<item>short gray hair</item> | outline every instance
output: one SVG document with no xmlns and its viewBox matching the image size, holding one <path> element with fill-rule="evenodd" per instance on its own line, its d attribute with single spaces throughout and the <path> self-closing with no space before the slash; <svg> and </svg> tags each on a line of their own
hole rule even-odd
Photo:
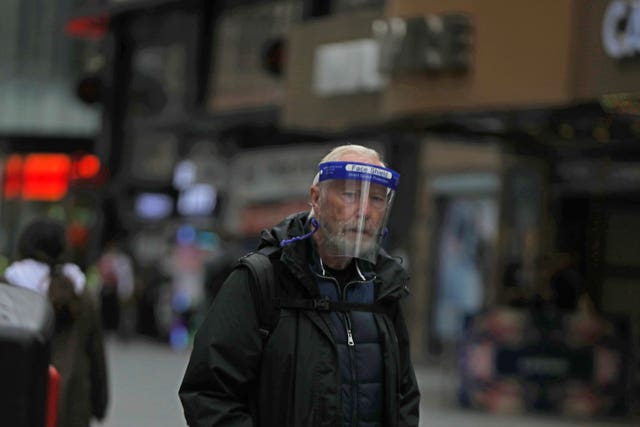
<svg viewBox="0 0 640 427">
<path fill-rule="evenodd" d="M 358 154 L 364 157 L 369 157 L 381 163 L 386 167 L 386 165 L 380 153 L 373 149 L 361 145 L 353 144 L 345 144 L 343 145 L 337 146 L 330 150 L 329 153 L 320 160 L 319 165 L 326 162 L 337 161 L 347 154 Z M 312 182 L 312 186 L 316 186 L 319 181 L 319 172 L 317 172 Z M 312 207 L 308 217 L 310 218 L 316 216 Z"/>
<path fill-rule="evenodd" d="M 337 146 L 330 150 L 329 153 L 320 160 L 319 164 L 332 161 L 337 161 L 347 154 L 358 154 L 364 157 L 369 157 L 380 162 L 385 166 L 386 165 L 382 158 L 381 154 L 376 150 L 361 145 L 353 144 L 346 144 L 339 146 Z M 319 180 L 319 173 L 316 173 L 313 180 L 312 185 L 316 185 Z"/>
</svg>

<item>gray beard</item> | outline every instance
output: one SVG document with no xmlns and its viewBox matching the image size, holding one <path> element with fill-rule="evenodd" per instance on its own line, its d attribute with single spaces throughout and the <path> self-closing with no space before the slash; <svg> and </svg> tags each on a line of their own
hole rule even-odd
<svg viewBox="0 0 640 427">
<path fill-rule="evenodd" d="M 376 245 L 375 243 L 375 239 L 361 239 L 359 243 L 359 247 L 357 247 L 357 242 L 349 238 L 348 239 L 344 233 L 334 233 L 323 226 L 320 230 L 322 237 L 323 244 L 327 251 L 342 255 L 357 256 L 367 257 L 374 254 Z"/>
</svg>

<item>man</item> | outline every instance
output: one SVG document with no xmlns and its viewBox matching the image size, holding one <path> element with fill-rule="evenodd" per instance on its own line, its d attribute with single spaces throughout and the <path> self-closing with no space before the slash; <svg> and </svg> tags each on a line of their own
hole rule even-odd
<svg viewBox="0 0 640 427">
<path fill-rule="evenodd" d="M 221 288 L 196 336 L 191 357 L 179 392 L 188 424 L 193 427 L 230 426 L 364 426 L 368 427 L 418 426 L 419 392 L 409 354 L 408 335 L 399 304 L 400 298 L 406 295 L 408 276 L 397 262 L 388 256 L 380 247 L 399 175 L 385 166 L 376 151 L 357 145 L 335 147 L 322 161 L 310 190 L 311 212 L 292 215 L 271 230 L 262 232 L 260 247 L 281 247 L 270 256 L 280 296 L 286 301 L 331 301 L 309 307 L 281 304 L 277 323 L 265 340 L 261 336 L 249 282 L 254 279 L 246 268 L 235 269 Z M 330 309 L 341 304 L 343 309 Z"/>
</svg>

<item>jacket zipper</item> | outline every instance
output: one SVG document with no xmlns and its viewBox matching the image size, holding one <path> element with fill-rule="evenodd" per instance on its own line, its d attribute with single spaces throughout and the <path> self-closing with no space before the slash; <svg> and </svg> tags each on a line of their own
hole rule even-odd
<svg viewBox="0 0 640 427">
<path fill-rule="evenodd" d="M 352 333 L 352 326 L 349 314 L 348 312 L 345 312 L 344 315 L 346 331 L 347 339 L 347 345 L 354 348 L 355 344 Z M 340 294 L 340 298 L 343 302 L 347 302 L 346 293 L 347 288 L 354 282 L 350 282 L 345 285 L 344 289 L 341 290 Z"/>
<path fill-rule="evenodd" d="M 347 328 L 347 342 L 349 346 L 355 346 L 354 340 L 353 339 L 352 332 L 349 325 L 348 325 Z M 350 322 L 349 318 L 350 317 L 346 316 L 346 320 L 348 324 L 351 323 Z"/>
<path fill-rule="evenodd" d="M 341 289 L 336 279 L 332 277 L 319 274 L 320 277 L 326 279 L 330 280 L 334 285 L 338 291 L 339 299 L 343 302 L 348 302 L 346 298 L 346 291 L 349 286 L 353 284 L 360 283 L 365 283 L 369 281 L 354 281 L 350 282 L 345 285 L 344 289 Z M 353 336 L 350 317 L 348 313 L 344 313 L 345 327 L 347 339 L 347 345 L 350 347 L 355 347 L 355 342 Z"/>
<path fill-rule="evenodd" d="M 350 425 L 354 426 L 357 425 L 358 403 L 358 378 L 356 366 L 355 348 L 355 344 L 352 333 L 352 325 L 349 313 L 345 311 L 344 316 L 347 338 L 347 344 L 349 348 L 348 350 L 351 368 L 352 394 L 352 403 L 351 420 Z M 341 291 L 340 298 L 343 302 L 347 302 L 347 289 L 351 284 L 359 282 L 348 282 Z"/>
<path fill-rule="evenodd" d="M 355 367 L 355 341 L 353 337 L 351 320 L 349 315 L 346 311 L 343 315 L 345 325 L 347 340 L 347 345 L 349 348 L 349 359 L 351 367 L 352 395 L 352 404 L 351 425 L 357 425 L 358 401 L 358 392 L 357 388 L 358 384 L 358 379 Z M 331 280 L 338 292 L 339 298 L 342 302 L 347 302 L 346 291 L 349 286 L 356 283 L 365 283 L 368 281 L 353 281 L 346 284 L 342 290 L 339 285 L 339 284 L 335 278 L 322 275 L 319 276 Z"/>
<path fill-rule="evenodd" d="M 353 337 L 351 320 L 348 312 L 344 312 L 344 320 L 346 332 L 349 357 L 351 366 L 352 396 L 352 411 L 350 424 L 355 426 L 358 422 L 357 413 L 358 415 L 358 378 L 355 366 L 355 341 Z M 337 292 L 341 301 L 347 303 L 347 290 L 350 285 L 360 283 L 365 283 L 369 282 L 374 283 L 375 277 L 367 280 L 357 280 L 348 282 L 342 290 L 335 278 L 326 276 L 323 274 L 319 274 L 320 277 L 330 280 L 336 287 Z"/>
</svg>

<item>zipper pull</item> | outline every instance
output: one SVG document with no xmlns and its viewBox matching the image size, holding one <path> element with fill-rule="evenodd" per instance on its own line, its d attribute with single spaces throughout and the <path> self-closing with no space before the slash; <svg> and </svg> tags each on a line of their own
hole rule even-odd
<svg viewBox="0 0 640 427">
<path fill-rule="evenodd" d="M 347 328 L 346 333 L 347 331 L 347 338 L 348 338 L 347 342 L 349 346 L 354 346 L 354 342 L 351 329 Z"/>
</svg>

